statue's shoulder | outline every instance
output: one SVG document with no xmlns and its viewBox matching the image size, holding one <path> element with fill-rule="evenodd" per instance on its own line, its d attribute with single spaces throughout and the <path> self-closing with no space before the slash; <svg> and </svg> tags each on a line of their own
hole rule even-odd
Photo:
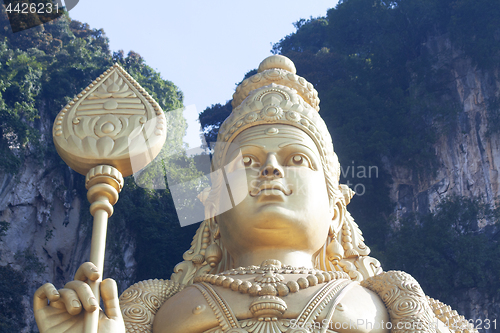
<svg viewBox="0 0 500 333">
<path fill-rule="evenodd" d="M 435 325 L 435 316 L 425 294 L 417 281 L 411 275 L 401 271 L 388 271 L 361 281 L 361 285 L 377 293 L 384 303 L 389 313 L 393 326 L 395 321 L 402 322 L 411 322 L 411 325 L 417 325 L 422 328 L 425 332 L 432 332 Z"/>
<path fill-rule="evenodd" d="M 477 332 L 463 316 L 458 315 L 458 313 L 445 304 L 426 296 L 420 285 L 410 274 L 400 271 L 388 271 L 368 278 L 361 281 L 361 285 L 377 293 L 384 303 L 389 313 L 393 327 L 408 328 L 412 330 L 430 332 L 448 332 L 452 331 L 461 332 Z"/>
<path fill-rule="evenodd" d="M 126 333 L 152 332 L 153 322 L 157 313 L 165 301 L 183 289 L 184 286 L 170 280 L 154 279 L 139 282 L 131 286 L 123 292 L 119 299 L 121 309 L 126 328 Z"/>
</svg>

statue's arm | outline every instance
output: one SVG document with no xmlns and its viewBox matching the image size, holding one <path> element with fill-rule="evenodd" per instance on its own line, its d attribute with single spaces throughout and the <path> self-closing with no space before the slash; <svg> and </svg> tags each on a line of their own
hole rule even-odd
<svg viewBox="0 0 500 333">
<path fill-rule="evenodd" d="M 181 290 L 183 286 L 170 280 L 163 280 L 154 279 L 139 282 L 131 286 L 123 292 L 119 299 L 120 306 L 127 333 L 152 332 L 154 318 L 160 308 L 166 300 Z"/>
</svg>

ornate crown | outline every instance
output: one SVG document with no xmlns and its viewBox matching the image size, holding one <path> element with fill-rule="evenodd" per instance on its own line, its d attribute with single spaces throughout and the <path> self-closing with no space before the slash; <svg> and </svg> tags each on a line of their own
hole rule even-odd
<svg viewBox="0 0 500 333">
<path fill-rule="evenodd" d="M 317 92 L 312 85 L 303 78 L 295 75 L 295 66 L 291 60 L 281 55 L 274 55 L 267 58 L 260 64 L 258 73 L 243 81 L 237 88 L 233 98 L 233 110 L 231 114 L 224 122 L 220 128 L 214 154 L 214 170 L 221 168 L 229 145 L 239 133 L 250 127 L 265 124 L 284 124 L 294 126 L 306 132 L 314 141 L 320 153 L 325 170 L 338 182 L 340 174 L 340 167 L 337 156 L 334 152 L 331 137 L 325 124 L 318 112 L 319 108 L 319 101 Z"/>
</svg>

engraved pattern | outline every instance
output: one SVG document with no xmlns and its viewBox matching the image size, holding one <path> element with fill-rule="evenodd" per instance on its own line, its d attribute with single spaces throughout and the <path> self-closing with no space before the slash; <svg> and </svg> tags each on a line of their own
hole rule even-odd
<svg viewBox="0 0 500 333">
<path fill-rule="evenodd" d="M 316 265 L 319 269 L 327 271 L 343 271 L 349 274 L 350 278 L 355 281 L 359 281 L 382 273 L 381 263 L 377 259 L 367 256 L 370 252 L 369 247 L 364 244 L 364 239 L 361 231 L 350 214 L 344 206 L 343 210 L 344 216 L 344 220 L 340 234 L 342 245 L 345 251 L 344 258 L 335 264 L 328 260 L 326 253 L 326 249 L 329 243 L 324 244 L 323 248 L 319 253 L 315 259 Z"/>
<path fill-rule="evenodd" d="M 478 331 L 473 324 L 468 321 L 465 317 L 458 314 L 456 310 L 452 310 L 451 307 L 439 301 L 434 299 L 427 296 L 427 298 L 432 309 L 437 318 L 447 325 L 450 329 L 455 332 L 472 333 L 478 333 Z"/>
<path fill-rule="evenodd" d="M 205 260 L 205 253 L 211 241 L 209 224 L 210 220 L 204 220 L 197 230 L 190 247 L 183 255 L 183 261 L 174 267 L 174 272 L 171 277 L 172 280 L 180 284 L 189 285 L 193 283 L 194 277 L 206 273 L 212 269 Z M 223 256 L 227 255 L 223 250 Z M 218 241 L 212 240 L 216 242 Z"/>
<path fill-rule="evenodd" d="M 305 328 L 295 327 L 290 319 L 281 319 L 278 325 L 272 325 L 275 333 L 325 333 L 316 328 L 317 326 L 312 327 L 311 330 Z M 263 323 L 255 319 L 248 319 L 246 320 L 242 320 L 239 322 L 242 328 L 240 329 L 232 329 L 224 333 L 233 333 L 231 332 L 244 333 L 248 332 L 255 333 L 262 333 L 260 332 L 269 333 L 273 331 L 264 331 L 268 327 L 264 325 L 258 326 L 259 323 Z M 220 327 L 216 327 L 208 330 L 203 333 L 223 333 L 222 329 Z M 330 333 L 338 333 L 335 331 L 327 328 L 325 332 Z M 256 331 L 259 327 L 260 331 Z"/>
<path fill-rule="evenodd" d="M 152 328 L 154 317 L 161 306 L 168 298 L 183 289 L 183 286 L 169 280 L 156 280 L 142 281 L 133 285 L 123 292 L 119 299 L 122 313 L 127 333 L 148 333 L 152 332 Z"/>
<path fill-rule="evenodd" d="M 376 292 L 382 299 L 388 310 L 393 328 L 391 332 L 395 333 L 400 332 L 436 332 L 435 321 L 435 316 L 423 291 L 417 281 L 407 273 L 396 271 L 390 271 L 362 281 L 361 285 Z M 410 328 L 396 329 L 396 327 L 406 327 L 412 327 Z M 412 325 L 403 325 L 408 322 Z"/>
<path fill-rule="evenodd" d="M 314 298 L 310 300 L 299 316 L 297 322 L 299 326 L 303 326 L 308 323 L 313 323 L 317 318 L 321 312 L 331 300 L 338 296 L 340 291 L 348 285 L 352 283 L 350 280 L 344 280 L 336 281 L 332 281 L 324 287 L 316 294 Z"/>
<path fill-rule="evenodd" d="M 234 316 L 226 303 L 211 287 L 204 283 L 201 285 L 197 284 L 193 285 L 200 290 L 214 312 L 219 322 L 220 326 L 205 331 L 205 333 L 226 333 L 230 332 L 241 333 L 247 332 L 254 333 L 288 333 L 292 332 L 303 333 L 320 332 L 315 321 L 323 309 L 333 300 L 334 308 L 342 296 L 345 289 L 353 283 L 348 280 L 341 281 L 333 281 L 318 292 L 312 300 L 308 303 L 299 316 L 300 320 L 295 320 L 293 326 L 290 319 L 282 319 L 278 317 L 270 316 L 260 316 L 253 312 L 254 318 L 250 319 L 246 319 L 238 321 Z M 257 310 L 265 312 L 271 310 L 278 310 L 277 304 L 286 304 L 277 297 L 271 296 L 266 297 L 281 301 L 281 303 L 258 301 L 258 299 L 251 304 L 262 305 Z M 328 329 L 324 326 L 324 332 L 335 332 Z"/>
<path fill-rule="evenodd" d="M 296 320 L 297 327 L 313 326 L 319 315 L 328 304 L 333 300 L 332 308 L 334 309 L 349 286 L 353 284 L 347 274 L 339 272 L 321 272 L 314 270 L 289 266 L 284 266 L 277 260 L 266 260 L 259 266 L 240 267 L 217 275 L 211 274 L 206 274 L 196 277 L 193 286 L 201 292 L 218 320 L 221 331 L 226 332 L 230 329 L 236 332 L 269 333 L 283 333 L 290 329 L 289 321 L 281 319 L 288 308 L 286 302 L 280 298 L 288 295 L 288 291 L 278 297 L 275 287 L 281 285 L 288 288 L 283 282 L 285 277 L 278 273 L 288 274 L 311 274 L 306 278 L 299 278 L 298 282 L 288 281 L 297 285 L 295 292 L 306 288 L 311 284 L 313 286 L 319 283 L 327 282 L 306 305 Z M 210 284 L 229 288 L 235 292 L 248 293 L 254 297 L 260 295 L 250 305 L 249 309 L 254 319 L 239 322 L 224 299 L 212 288 Z M 247 275 L 245 274 L 257 274 L 253 282 L 247 281 L 235 280 L 229 276 Z M 250 291 L 257 286 L 259 291 L 269 290 L 263 293 Z M 212 329 L 206 332 L 219 332 Z"/>
<path fill-rule="evenodd" d="M 331 281 L 331 280 L 344 279 L 350 280 L 349 275 L 344 272 L 325 272 L 313 269 L 308 269 L 303 267 L 297 268 L 288 265 L 284 266 L 277 260 L 266 260 L 259 266 L 241 267 L 217 274 L 202 274 L 195 277 L 193 281 L 196 283 L 203 282 L 237 291 L 243 294 L 249 294 L 252 296 L 264 296 L 268 295 L 284 297 L 290 293 L 294 293 L 306 288 Z M 286 283 L 282 282 L 285 278 L 279 273 L 290 274 L 309 274 L 306 278 L 301 277 L 296 281 L 291 280 Z M 247 274 L 261 274 L 253 279 L 254 282 L 248 281 L 242 282 L 241 280 L 228 277 Z"/>
<path fill-rule="evenodd" d="M 236 317 L 231 310 L 228 304 L 217 294 L 215 290 L 205 283 L 192 285 L 197 288 L 202 294 L 213 311 L 216 316 L 220 326 L 223 331 L 230 329 L 236 329 L 241 328 Z"/>
<path fill-rule="evenodd" d="M 250 126 L 254 126 L 258 124 L 277 123 L 289 124 L 304 130 L 316 142 L 322 158 L 326 159 L 324 164 L 329 168 L 333 167 L 332 171 L 338 180 L 339 173 L 338 166 L 338 161 L 334 155 L 325 153 L 333 150 L 333 146 L 331 142 L 331 138 L 325 125 L 318 113 L 292 88 L 271 83 L 271 84 L 252 91 L 245 100 L 239 106 L 234 109 L 232 113 L 224 122 L 219 130 L 218 143 L 229 142 L 242 131 Z M 216 161 L 215 169 L 221 168 L 222 158 L 225 154 L 228 145 L 216 145 Z M 291 110 L 293 113 L 288 114 Z"/>
<path fill-rule="evenodd" d="M 117 188 L 120 192 L 124 184 L 124 180 L 122 174 L 116 169 L 110 166 L 100 165 L 89 170 L 86 176 L 85 184 L 88 189 L 92 181 L 97 178 L 103 176 L 112 178 L 115 181 Z"/>
<path fill-rule="evenodd" d="M 128 159 L 132 156 L 145 153 L 149 145 L 154 151 L 161 149 L 166 136 L 166 119 L 158 103 L 119 65 L 115 64 L 101 75 L 87 87 L 62 109 L 56 118 L 53 129 L 54 140 L 58 151 L 64 151 L 70 160 L 66 162 L 74 169 L 82 174 L 88 160 L 105 159 L 112 161 Z M 121 173 L 129 174 L 120 168 Z M 99 164 L 113 164 L 104 162 Z M 139 169 L 144 166 L 137 166 Z"/>
<path fill-rule="evenodd" d="M 240 325 L 245 328 L 242 332 L 261 333 L 283 333 L 288 330 L 288 326 L 285 326 L 282 320 L 270 321 L 266 321 L 252 320 Z"/>
<path fill-rule="evenodd" d="M 314 88 L 312 84 L 308 82 L 303 78 L 285 69 L 277 68 L 270 68 L 254 75 L 251 77 L 244 80 L 236 89 L 236 91 L 233 95 L 233 99 L 232 104 L 233 108 L 238 107 L 249 95 L 254 90 L 266 86 L 272 83 L 287 86 L 292 88 L 313 108 L 317 111 L 319 111 L 319 102 L 318 93 Z"/>
</svg>

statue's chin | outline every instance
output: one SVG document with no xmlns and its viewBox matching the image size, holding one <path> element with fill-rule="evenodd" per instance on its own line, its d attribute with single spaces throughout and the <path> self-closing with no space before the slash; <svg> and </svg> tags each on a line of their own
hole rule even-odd
<svg viewBox="0 0 500 333">
<path fill-rule="evenodd" d="M 300 228 L 301 222 L 297 218 L 298 214 L 287 207 L 279 204 L 273 203 L 268 203 L 259 207 L 256 218 L 253 223 L 253 227 L 257 229 L 277 229 Z"/>
</svg>

